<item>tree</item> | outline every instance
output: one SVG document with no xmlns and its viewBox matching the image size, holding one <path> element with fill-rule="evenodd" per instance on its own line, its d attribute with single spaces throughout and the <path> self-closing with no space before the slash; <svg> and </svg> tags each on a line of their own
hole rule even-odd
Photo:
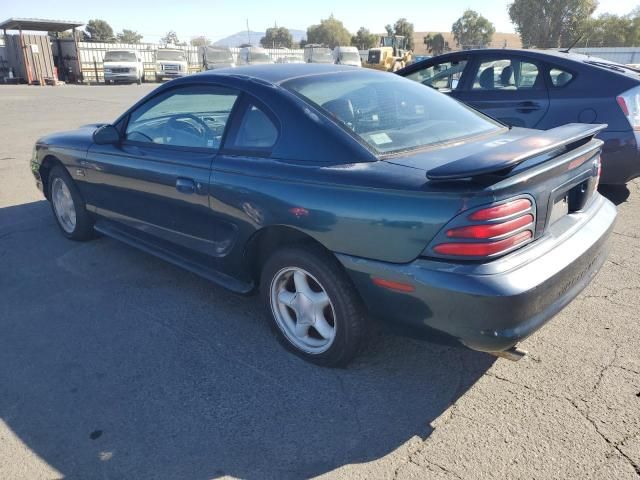
<svg viewBox="0 0 640 480">
<path fill-rule="evenodd" d="M 413 24 L 409 22 L 406 18 L 399 18 L 392 27 L 390 24 L 385 26 L 386 31 L 389 36 L 398 35 L 406 37 L 407 41 L 407 49 L 412 50 L 414 49 L 414 28 Z"/>
<path fill-rule="evenodd" d="M 86 33 L 90 38 L 91 41 L 96 42 L 112 42 L 115 40 L 114 33 L 112 28 L 106 21 L 99 19 L 94 19 L 88 21 L 85 28 Z"/>
<path fill-rule="evenodd" d="M 591 15 L 595 10 L 598 4 L 597 0 L 515 0 L 508 6 L 508 12 L 511 20 L 520 36 L 525 47 L 554 48 L 569 44 L 578 37 L 583 36 Z"/>
<path fill-rule="evenodd" d="M 211 45 L 211 40 L 205 36 L 197 36 L 190 39 L 190 45 L 196 47 L 203 47 Z"/>
<path fill-rule="evenodd" d="M 177 35 L 175 31 L 169 31 L 165 36 L 161 38 L 161 43 L 167 44 L 180 45 L 180 42 Z"/>
<path fill-rule="evenodd" d="M 357 32 L 355 36 L 352 36 L 351 41 L 351 45 L 355 46 L 361 50 L 366 50 L 377 46 L 379 40 L 377 35 L 371 33 L 367 28 L 361 27 Z"/>
<path fill-rule="evenodd" d="M 452 32 L 457 43 L 461 48 L 482 47 L 487 46 L 491 42 L 495 29 L 494 25 L 487 19 L 475 11 L 468 9 L 463 14 L 452 26 Z"/>
<path fill-rule="evenodd" d="M 135 44 L 140 42 L 144 36 L 133 30 L 124 29 L 119 33 L 117 34 L 117 38 L 118 42 L 125 43 Z"/>
<path fill-rule="evenodd" d="M 444 36 L 440 33 L 433 34 L 429 33 L 428 35 L 423 38 L 423 42 L 427 47 L 428 51 L 434 55 L 440 55 L 446 51 L 450 50 L 448 42 L 445 41 Z"/>
<path fill-rule="evenodd" d="M 332 48 L 339 46 L 349 45 L 351 40 L 351 35 L 341 22 L 332 15 L 329 18 L 321 20 L 320 24 L 308 27 L 307 32 L 307 43 L 316 44 L 322 44 Z"/>
<path fill-rule="evenodd" d="M 283 27 L 271 27 L 266 30 L 265 35 L 260 41 L 263 47 L 280 47 L 291 48 L 293 44 L 293 39 L 291 34 L 287 28 Z"/>
</svg>

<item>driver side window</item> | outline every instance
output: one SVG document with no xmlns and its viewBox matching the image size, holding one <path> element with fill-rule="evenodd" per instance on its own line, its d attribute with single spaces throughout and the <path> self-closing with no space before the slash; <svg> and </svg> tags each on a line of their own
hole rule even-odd
<svg viewBox="0 0 640 480">
<path fill-rule="evenodd" d="M 126 132 L 126 140 L 182 147 L 218 149 L 230 114 L 239 94 L 234 90 L 222 87 L 197 85 L 173 89 L 154 97 L 130 114 Z"/>
</svg>

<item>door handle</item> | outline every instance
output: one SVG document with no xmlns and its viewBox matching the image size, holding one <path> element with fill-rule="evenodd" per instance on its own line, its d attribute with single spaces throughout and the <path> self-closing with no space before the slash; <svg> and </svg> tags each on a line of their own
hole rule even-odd
<svg viewBox="0 0 640 480">
<path fill-rule="evenodd" d="M 534 111 L 540 109 L 540 105 L 538 103 L 530 101 L 526 101 L 518 104 L 516 109 L 518 112 L 525 113 Z"/>
<path fill-rule="evenodd" d="M 190 179 L 178 178 L 176 181 L 176 188 L 178 192 L 186 194 L 192 194 L 196 192 L 196 185 L 194 181 Z"/>
</svg>

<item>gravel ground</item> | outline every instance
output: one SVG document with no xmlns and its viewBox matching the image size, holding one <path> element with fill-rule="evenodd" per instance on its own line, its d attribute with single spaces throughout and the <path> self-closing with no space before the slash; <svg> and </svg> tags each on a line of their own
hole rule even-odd
<svg viewBox="0 0 640 480">
<path fill-rule="evenodd" d="M 235 296 L 193 275 L 105 237 L 85 244 L 65 240 L 56 228 L 49 207 L 35 187 L 27 166 L 34 140 L 45 133 L 113 119 L 152 86 L 83 87 L 69 86 L 52 88 L 0 86 L 0 447 L 0 479 L 144 479 L 269 478 L 393 479 L 640 479 L 640 181 L 605 193 L 620 205 L 610 258 L 592 284 L 568 308 L 522 345 L 531 355 L 516 364 L 474 352 L 388 336 L 377 337 L 368 351 L 346 370 L 325 370 L 308 365 L 282 350 L 270 332 L 256 300 Z"/>
</svg>

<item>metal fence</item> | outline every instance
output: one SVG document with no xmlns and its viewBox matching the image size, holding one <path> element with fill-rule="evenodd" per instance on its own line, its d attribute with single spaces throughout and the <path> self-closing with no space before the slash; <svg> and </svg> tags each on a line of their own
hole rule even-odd
<svg viewBox="0 0 640 480">
<path fill-rule="evenodd" d="M 635 64 L 640 63 L 640 47 L 597 47 L 593 48 L 589 47 L 583 48 L 574 48 L 570 51 L 585 54 L 601 58 L 618 63 L 625 64 Z"/>
<path fill-rule="evenodd" d="M 129 44 L 119 43 L 85 42 L 77 42 L 77 47 L 73 40 L 64 39 L 60 41 L 61 53 L 67 67 L 72 69 L 72 76 L 83 82 L 96 83 L 104 82 L 103 64 L 105 53 L 109 50 L 138 50 L 142 57 L 146 79 L 155 78 L 155 52 L 160 48 L 167 48 L 163 45 L 150 43 Z M 187 52 L 190 73 L 201 71 L 202 67 L 202 62 L 199 56 L 197 47 L 189 46 L 170 46 Z M 274 61 L 284 57 L 294 57 L 302 59 L 303 49 L 265 49 Z M 236 60 L 241 48 L 230 48 L 232 54 Z M 53 55 L 58 55 L 58 49 L 57 42 L 53 42 Z"/>
</svg>

